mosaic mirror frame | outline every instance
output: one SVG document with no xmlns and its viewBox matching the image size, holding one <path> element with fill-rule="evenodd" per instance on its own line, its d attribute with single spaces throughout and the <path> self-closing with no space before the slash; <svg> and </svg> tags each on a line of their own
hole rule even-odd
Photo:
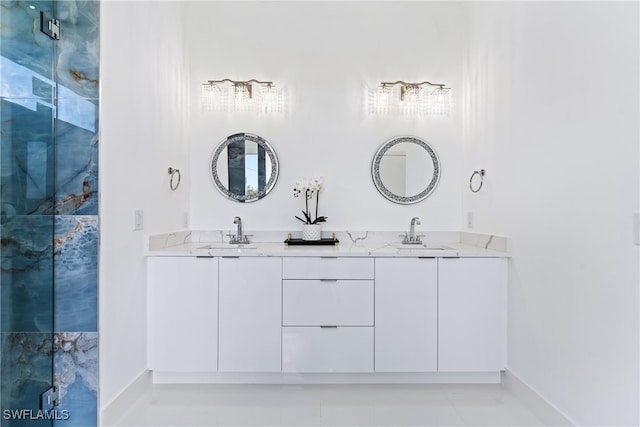
<svg viewBox="0 0 640 427">
<path fill-rule="evenodd" d="M 387 199 L 395 203 L 402 204 L 415 204 L 425 199 L 431 195 L 439 182 L 441 174 L 441 166 L 439 158 L 436 152 L 428 142 L 420 138 L 413 136 L 399 136 L 391 139 L 384 143 L 376 152 L 373 159 L 371 169 L 372 177 L 374 184 L 379 192 Z M 430 178 L 429 182 L 425 183 L 425 188 L 417 194 L 408 196 L 395 193 L 388 188 L 383 181 L 380 170 L 383 157 L 392 147 L 402 143 L 408 143 L 415 144 L 426 151 L 433 164 L 433 173 Z"/>
</svg>

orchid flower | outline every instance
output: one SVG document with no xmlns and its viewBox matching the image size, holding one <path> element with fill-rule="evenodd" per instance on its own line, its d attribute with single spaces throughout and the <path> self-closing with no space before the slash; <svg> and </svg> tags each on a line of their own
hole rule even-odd
<svg viewBox="0 0 640 427">
<path fill-rule="evenodd" d="M 323 177 L 308 179 L 306 177 L 301 180 L 296 181 L 293 190 L 294 197 L 300 197 L 304 192 L 305 202 L 305 210 L 302 211 L 305 219 L 296 216 L 296 218 L 306 224 L 315 224 L 327 221 L 327 217 L 323 216 L 318 216 L 319 195 L 324 186 L 324 179 Z M 309 207 L 309 200 L 312 200 L 314 195 L 316 200 L 315 213 L 315 218 L 312 219 Z"/>
</svg>

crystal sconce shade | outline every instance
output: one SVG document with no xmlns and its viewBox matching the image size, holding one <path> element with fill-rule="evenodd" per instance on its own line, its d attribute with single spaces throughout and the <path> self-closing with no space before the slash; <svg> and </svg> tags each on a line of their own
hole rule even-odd
<svg viewBox="0 0 640 427">
<path fill-rule="evenodd" d="M 368 111 L 370 115 L 399 115 L 422 116 L 449 116 L 451 108 L 451 90 L 443 84 L 434 84 L 426 81 L 419 83 L 408 83 L 401 81 L 395 82 L 383 82 L 375 89 L 368 89 Z"/>
<path fill-rule="evenodd" d="M 203 111 L 208 112 L 238 112 L 261 113 L 284 113 L 284 96 L 281 90 L 276 89 L 273 82 L 264 82 L 253 79 L 248 81 L 236 81 L 228 79 L 221 80 L 210 80 L 202 85 L 202 93 L 201 98 Z"/>
</svg>

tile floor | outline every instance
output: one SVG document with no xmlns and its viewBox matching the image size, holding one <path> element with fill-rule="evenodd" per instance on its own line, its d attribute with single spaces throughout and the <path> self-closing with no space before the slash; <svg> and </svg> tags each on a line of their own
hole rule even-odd
<svg viewBox="0 0 640 427">
<path fill-rule="evenodd" d="M 115 425 L 122 427 L 178 426 L 182 427 L 201 426 L 540 426 L 545 425 L 517 399 L 499 384 L 467 385 L 452 384 L 404 385 L 208 385 L 154 385 L 151 391 L 134 403 Z"/>
</svg>

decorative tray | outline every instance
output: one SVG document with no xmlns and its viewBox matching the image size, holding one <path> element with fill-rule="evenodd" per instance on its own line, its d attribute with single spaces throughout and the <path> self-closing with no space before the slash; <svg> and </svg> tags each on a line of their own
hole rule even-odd
<svg viewBox="0 0 640 427">
<path fill-rule="evenodd" d="M 323 238 L 319 240 L 303 240 L 300 238 L 294 238 L 288 237 L 284 242 L 285 244 L 290 245 L 338 245 L 339 241 L 336 237 L 328 238 Z"/>
</svg>

